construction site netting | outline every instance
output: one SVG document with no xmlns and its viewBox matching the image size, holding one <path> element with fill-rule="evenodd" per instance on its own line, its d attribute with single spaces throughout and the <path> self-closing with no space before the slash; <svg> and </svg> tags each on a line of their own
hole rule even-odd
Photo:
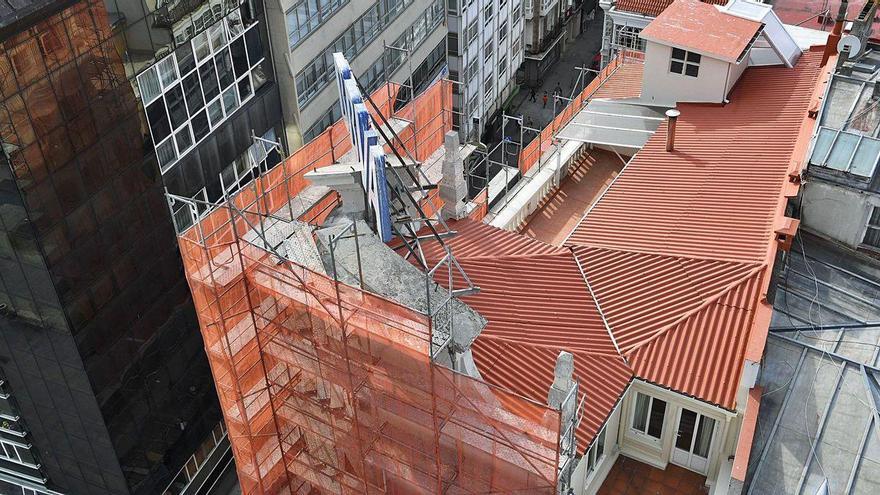
<svg viewBox="0 0 880 495">
<path fill-rule="evenodd" d="M 249 204 L 217 207 L 213 228 L 197 224 L 178 238 L 233 451 L 243 493 L 404 493 L 555 493 L 560 423 L 559 412 L 434 363 L 430 357 L 431 325 L 428 316 L 285 260 L 242 237 L 261 223 L 260 197 Z"/>
<path fill-rule="evenodd" d="M 585 88 L 572 99 L 540 133 L 522 148 L 518 161 L 520 173 L 524 175 L 536 164 L 540 167 L 542 157 L 554 144 L 556 134 L 582 110 L 594 96 L 612 77 L 623 65 L 636 63 L 641 64 L 643 60 L 643 54 L 639 52 L 624 50 L 599 72 Z"/>
<path fill-rule="evenodd" d="M 435 363 L 431 357 L 431 321 L 428 316 L 280 257 L 261 236 L 263 221 L 290 202 L 292 197 L 308 185 L 303 173 L 333 162 L 352 147 L 339 122 L 301 150 L 223 202 L 211 205 L 177 238 L 235 458 L 242 493 L 414 494 L 421 493 L 555 493 L 559 458 L 560 412 Z M 440 147 L 453 119 L 421 109 L 430 105 L 452 105 L 449 81 L 439 81 L 395 114 L 391 95 L 380 108 L 384 116 L 403 113 L 413 132 L 399 138 L 416 142 L 415 157 L 426 157 Z M 336 200 L 334 196 L 308 217 L 318 225 Z M 385 86 L 372 95 L 379 100 L 397 89 Z M 437 197 L 427 197 L 424 202 L 434 210 L 442 206 Z"/>
<path fill-rule="evenodd" d="M 408 149 L 414 160 L 421 162 L 425 160 L 442 146 L 445 133 L 452 129 L 452 83 L 444 79 L 435 82 L 397 111 L 393 110 L 401 86 L 395 83 L 387 83 L 372 93 L 371 100 L 375 106 L 366 104 L 376 123 L 384 119 L 399 119 L 408 123 L 395 138 L 386 131 L 398 152 L 405 157 Z M 249 204 L 259 195 L 261 208 L 266 212 L 274 213 L 283 208 L 295 209 L 292 200 L 310 184 L 304 174 L 338 162 L 352 149 L 349 132 L 343 120 L 339 120 L 277 165 L 231 196 L 230 201 L 238 205 Z M 326 196 L 306 211 L 300 213 L 299 219 L 318 226 L 338 203 L 338 195 L 331 190 Z M 429 217 L 442 209 L 438 190 L 434 189 L 421 201 L 423 208 Z M 199 208 L 202 224 L 212 225 L 214 212 Z M 193 220 L 182 227 L 187 227 L 196 219 L 194 214 Z M 386 151 L 390 152 L 392 148 L 386 144 Z"/>
</svg>

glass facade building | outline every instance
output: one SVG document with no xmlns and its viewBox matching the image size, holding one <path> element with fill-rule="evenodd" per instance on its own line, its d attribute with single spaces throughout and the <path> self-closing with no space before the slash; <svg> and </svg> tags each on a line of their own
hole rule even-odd
<svg viewBox="0 0 880 495">
<path fill-rule="evenodd" d="M 274 78 L 261 3 L 228 0 L 89 0 L 69 1 L 35 0 L 19 12 L 0 7 L 0 343 L 0 493 L 161 494 L 216 426 L 220 416 L 211 375 L 182 268 L 165 191 L 180 195 L 218 197 L 235 186 L 227 178 L 242 176 L 249 167 L 267 167 L 280 160 L 280 150 L 255 149 L 254 135 L 269 139 L 283 134 L 278 90 Z"/>
</svg>

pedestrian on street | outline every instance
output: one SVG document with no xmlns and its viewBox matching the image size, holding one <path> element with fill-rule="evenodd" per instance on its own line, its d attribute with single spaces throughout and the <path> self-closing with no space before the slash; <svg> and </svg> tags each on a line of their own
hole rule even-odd
<svg viewBox="0 0 880 495">
<path fill-rule="evenodd" d="M 559 82 L 557 82 L 554 91 L 554 95 L 559 96 L 561 96 L 562 92 L 562 90 L 561 86 Z"/>
<path fill-rule="evenodd" d="M 548 94 L 546 90 L 545 90 L 542 97 L 543 103 L 543 108 L 547 108 L 546 107 L 548 99 Z"/>
<path fill-rule="evenodd" d="M 536 94 L 535 89 L 534 87 L 530 87 L 529 90 L 529 101 L 532 102 L 536 102 Z"/>
</svg>

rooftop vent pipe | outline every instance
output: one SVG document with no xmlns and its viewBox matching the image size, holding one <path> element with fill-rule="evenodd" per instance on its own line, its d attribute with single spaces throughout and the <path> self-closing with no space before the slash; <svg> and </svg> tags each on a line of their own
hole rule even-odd
<svg viewBox="0 0 880 495">
<path fill-rule="evenodd" d="M 670 109 L 665 112 L 665 114 L 667 117 L 667 128 L 666 151 L 669 152 L 674 151 L 675 131 L 677 119 L 681 112 L 675 109 Z"/>
</svg>

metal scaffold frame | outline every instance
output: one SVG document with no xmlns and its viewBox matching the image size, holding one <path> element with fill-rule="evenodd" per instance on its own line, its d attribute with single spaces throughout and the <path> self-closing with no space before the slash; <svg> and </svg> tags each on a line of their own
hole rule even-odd
<svg viewBox="0 0 880 495">
<path fill-rule="evenodd" d="M 357 245 L 359 288 L 342 283 L 336 270 L 336 242 L 351 237 L 358 243 L 357 223 L 352 223 L 330 238 L 331 273 L 326 275 L 290 260 L 268 232 L 292 218 L 277 214 L 305 186 L 300 174 L 320 161 L 291 157 L 231 195 L 215 201 L 167 194 L 172 211 L 186 211 L 192 225 L 179 227 L 179 243 L 244 493 L 447 493 L 556 493 L 561 429 L 560 412 L 438 364 L 432 343 L 437 313 L 462 292 L 452 291 L 453 269 L 474 289 L 443 239 L 453 233 L 436 213 L 425 208 L 432 189 L 419 167 L 389 168 L 402 211 L 416 212 L 395 222 L 395 230 L 423 270 L 429 295 L 434 278 L 444 269 L 450 291 L 443 300 L 421 313 L 364 290 L 359 249 Z M 388 123 L 390 112 L 368 97 L 388 149 L 403 163 L 418 163 L 401 138 Z M 427 142 L 418 133 L 426 128 L 441 139 L 446 123 L 441 111 L 441 130 L 432 129 L 434 119 L 410 119 L 417 124 L 409 138 Z M 426 240 L 442 245 L 446 255 L 430 267 L 420 244 Z M 421 192 L 419 198 L 405 192 Z"/>
</svg>

